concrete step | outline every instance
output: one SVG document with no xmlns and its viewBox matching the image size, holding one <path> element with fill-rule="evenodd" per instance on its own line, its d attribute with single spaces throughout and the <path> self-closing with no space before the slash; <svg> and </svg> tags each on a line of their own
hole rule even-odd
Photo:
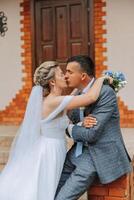
<svg viewBox="0 0 134 200">
<path fill-rule="evenodd" d="M 11 145 L 14 138 L 14 136 L 0 136 L 0 150 L 3 146 L 3 148 L 6 147 L 10 148 Z"/>
<path fill-rule="evenodd" d="M 5 164 L 0 164 L 0 173 L 4 168 Z"/>
<path fill-rule="evenodd" d="M 87 196 L 87 192 L 86 192 L 77 200 L 87 200 L 88 199 Z M 97 199 L 96 198 L 96 200 L 97 200 Z"/>
<path fill-rule="evenodd" d="M 1 151 L 0 154 L 0 164 L 4 165 L 4 163 L 5 165 L 8 159 L 9 153 L 9 151 Z"/>
<path fill-rule="evenodd" d="M 4 136 L 15 135 L 19 127 L 20 126 L 11 126 L 5 125 L 7 126 L 1 125 L 0 128 L 0 136 Z"/>
<path fill-rule="evenodd" d="M 11 147 L 12 142 L 14 137 L 13 136 L 9 136 L 3 137 L 5 136 L 0 136 L 0 164 L 5 164 L 7 161 L 9 153 L 9 151 Z"/>
<path fill-rule="evenodd" d="M 0 146 L 0 152 L 8 152 L 10 148 L 7 146 Z"/>
<path fill-rule="evenodd" d="M 14 138 L 17 132 L 18 128 L 18 126 L 0 126 L 0 171 L 6 163 L 8 159 L 9 153 L 10 148 Z"/>
</svg>

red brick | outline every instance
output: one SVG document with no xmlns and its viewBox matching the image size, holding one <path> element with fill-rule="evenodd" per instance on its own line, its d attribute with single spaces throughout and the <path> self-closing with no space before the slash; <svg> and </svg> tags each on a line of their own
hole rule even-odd
<svg viewBox="0 0 134 200">
<path fill-rule="evenodd" d="M 108 195 L 108 187 L 100 186 L 96 187 L 98 186 L 94 186 L 90 188 L 89 193 L 91 195 L 99 195 L 97 196 L 101 195 L 100 196 Z"/>
<path fill-rule="evenodd" d="M 104 197 L 94 196 L 90 195 L 92 196 L 89 195 L 89 200 L 105 200 Z"/>
<path fill-rule="evenodd" d="M 109 188 L 109 196 L 123 197 L 125 197 L 129 194 L 128 193 L 126 189 L 119 188 L 119 186 L 115 188 Z"/>
<path fill-rule="evenodd" d="M 124 198 L 116 197 L 105 197 L 104 200 L 130 200 L 128 198 Z"/>
</svg>

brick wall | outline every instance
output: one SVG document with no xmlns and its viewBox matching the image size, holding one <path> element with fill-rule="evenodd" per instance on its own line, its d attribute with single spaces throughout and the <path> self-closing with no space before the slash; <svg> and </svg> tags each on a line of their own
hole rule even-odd
<svg viewBox="0 0 134 200">
<path fill-rule="evenodd" d="M 107 32 L 107 30 L 105 28 L 106 21 L 105 20 L 106 13 L 105 9 L 106 5 L 106 0 L 95 0 L 94 2 L 94 6 L 95 24 L 95 56 L 96 70 L 96 74 L 97 76 L 101 75 L 103 70 L 105 70 L 109 68 L 108 66 L 104 65 L 104 61 L 108 60 L 107 59 L 106 55 L 107 49 L 105 46 L 105 44 L 107 41 L 104 34 L 108 33 Z M 127 105 L 125 105 L 121 98 L 118 98 L 118 101 L 120 110 L 120 114 L 121 120 L 120 119 L 121 125 L 121 127 L 134 127 L 134 110 L 129 110 Z"/>
<path fill-rule="evenodd" d="M 23 71 L 22 69 L 23 77 L 23 84 L 22 88 L 16 95 L 9 104 L 3 111 L 0 111 L 0 124 L 12 124 L 17 125 L 21 122 L 23 117 L 26 104 L 32 85 L 32 76 L 31 78 L 32 70 L 32 65 L 31 60 L 32 56 L 31 51 L 31 30 L 30 23 L 31 25 L 30 12 L 30 1 L 28 0 L 23 0 L 23 3 L 21 3 L 22 11 L 20 14 L 22 16 L 23 20 L 20 21 L 21 27 L 21 34 L 22 32 L 21 40 L 23 41 L 23 45 L 21 46 L 22 52 L 21 54 L 22 60 Z"/>
<path fill-rule="evenodd" d="M 23 117 L 26 104 L 30 90 L 32 86 L 32 64 L 31 43 L 32 43 L 31 36 L 31 27 L 30 6 L 30 0 L 23 0 L 23 4 L 22 2 L 20 6 L 21 6 L 23 11 L 19 14 L 24 17 L 22 18 L 24 19 L 20 21 L 22 27 L 21 29 L 22 35 L 21 39 L 23 42 L 21 55 L 22 59 L 23 70 L 22 72 L 24 76 L 23 81 L 24 83 L 22 89 L 17 93 L 15 97 L 3 111 L 0 111 L 0 124 L 19 124 L 21 121 Z M 104 63 L 107 59 L 107 57 L 103 54 L 107 52 L 107 48 L 105 47 L 106 39 L 104 36 L 107 32 L 108 31 L 104 28 L 106 23 L 105 18 L 106 14 L 107 14 L 105 10 L 106 4 L 105 0 L 94 0 L 94 5 L 95 27 L 95 55 L 96 71 L 96 75 L 99 76 L 102 72 L 104 70 L 109 68 Z M 121 127 L 134 127 L 134 110 L 128 110 L 128 108 L 120 98 L 118 100 L 119 104 L 121 120 Z"/>
</svg>

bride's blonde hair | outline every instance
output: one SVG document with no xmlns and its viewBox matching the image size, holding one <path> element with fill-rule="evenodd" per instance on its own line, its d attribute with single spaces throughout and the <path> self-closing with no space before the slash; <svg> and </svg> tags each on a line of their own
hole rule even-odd
<svg viewBox="0 0 134 200">
<path fill-rule="evenodd" d="M 43 87 L 44 91 L 44 95 L 47 96 L 50 92 L 50 90 L 49 81 L 54 78 L 55 74 L 55 69 L 58 65 L 58 62 L 54 61 L 47 61 L 43 62 L 38 68 L 36 68 L 34 75 L 34 81 L 35 85 L 39 85 Z"/>
</svg>

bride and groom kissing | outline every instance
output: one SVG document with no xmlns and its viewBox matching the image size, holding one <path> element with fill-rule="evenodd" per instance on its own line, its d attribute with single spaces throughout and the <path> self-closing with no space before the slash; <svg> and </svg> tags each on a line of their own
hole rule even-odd
<svg viewBox="0 0 134 200">
<path fill-rule="evenodd" d="M 32 89 L 28 102 L 24 118 L 20 128 L 12 146 L 8 162 L 4 169 L 0 175 L 0 199 L 5 200 L 76 200 L 88 189 L 97 177 L 102 184 L 110 183 L 125 174 L 131 171 L 129 154 L 127 152 L 122 138 L 119 121 L 119 113 L 115 91 L 108 85 L 103 84 L 104 80 L 108 79 L 110 83 L 112 78 L 103 76 L 95 80 L 94 76 L 95 72 L 95 67 L 93 62 L 89 56 L 79 55 L 68 58 L 66 69 L 66 74 L 64 75 L 57 62 L 53 61 L 48 61 L 41 64 L 36 70 L 34 76 L 34 81 L 35 85 Z M 74 144 L 66 154 L 66 149 L 65 130 L 70 137 L 74 139 Z M 69 87 L 78 88 L 78 92 L 67 95 L 62 95 L 63 90 L 67 87 L 67 83 Z M 90 114 L 97 120 L 97 124 L 91 117 L 91 126 L 90 123 L 90 118 L 86 117 Z"/>
</svg>

